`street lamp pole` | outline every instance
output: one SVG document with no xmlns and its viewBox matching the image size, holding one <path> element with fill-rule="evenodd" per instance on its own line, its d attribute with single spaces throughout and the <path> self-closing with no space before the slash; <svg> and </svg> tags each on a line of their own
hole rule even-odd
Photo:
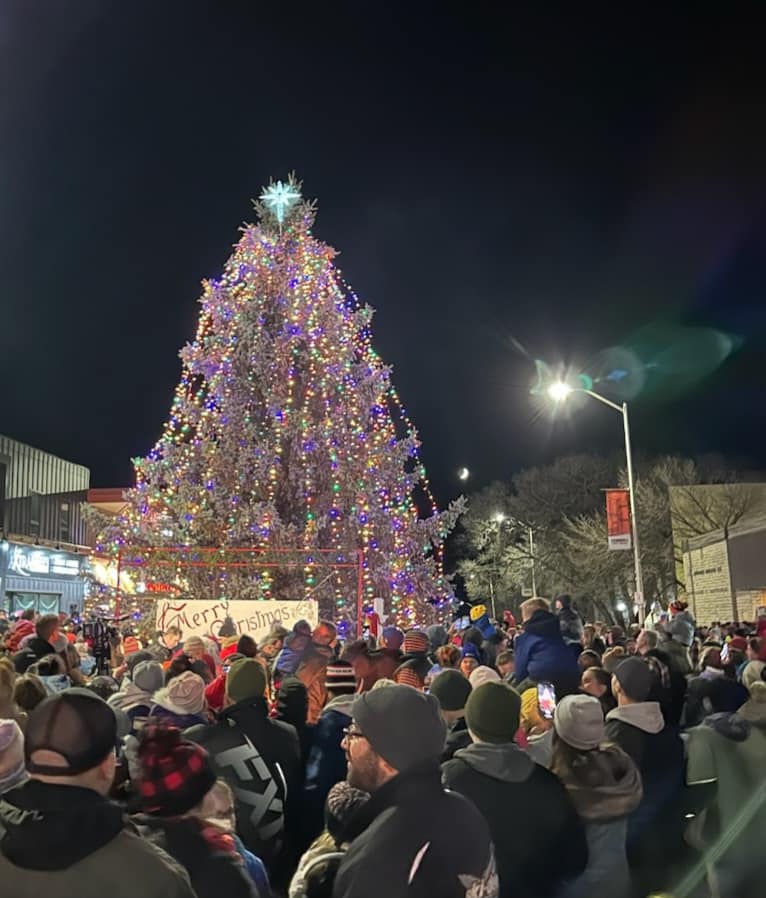
<svg viewBox="0 0 766 898">
<path fill-rule="evenodd" d="M 635 588 L 636 593 L 635 598 L 638 611 L 638 623 L 643 626 L 645 618 L 645 611 L 643 581 L 637 521 L 634 475 L 628 411 L 627 402 L 620 405 L 589 389 L 572 387 L 564 383 L 554 383 L 549 389 L 549 394 L 555 401 L 561 401 L 573 392 L 584 393 L 617 411 L 622 416 L 624 432 L 629 494 L 631 513 L 631 523 L 634 564 Z"/>
<path fill-rule="evenodd" d="M 623 418 L 629 491 L 633 545 L 636 598 L 639 625 L 643 627 L 645 615 L 645 604 L 643 586 L 643 577 L 640 553 L 637 519 L 636 505 L 629 420 L 627 403 L 623 402 L 621 411 Z"/>
<path fill-rule="evenodd" d="M 535 560 L 534 549 L 534 540 L 532 527 L 528 527 L 528 535 L 530 551 L 531 567 L 531 583 L 533 596 L 537 597 L 536 580 Z"/>
</svg>

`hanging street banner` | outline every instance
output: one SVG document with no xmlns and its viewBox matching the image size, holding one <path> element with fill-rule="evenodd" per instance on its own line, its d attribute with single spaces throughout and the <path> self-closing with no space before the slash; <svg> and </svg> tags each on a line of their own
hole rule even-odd
<svg viewBox="0 0 766 898">
<path fill-rule="evenodd" d="M 606 494 L 606 501 L 608 540 L 608 550 L 630 550 L 632 547 L 630 505 L 630 497 L 628 489 L 607 489 Z"/>
<path fill-rule="evenodd" d="M 169 597 L 158 598 L 156 606 L 156 629 L 164 632 L 170 625 L 181 628 L 183 640 L 191 635 L 216 636 L 227 615 L 232 618 L 239 634 L 248 634 L 257 642 L 266 637 L 274 624 L 278 624 L 289 630 L 300 620 L 307 620 L 314 628 L 318 623 L 319 618 L 317 601 L 235 600 L 226 603 L 216 600 L 186 600 Z"/>
</svg>

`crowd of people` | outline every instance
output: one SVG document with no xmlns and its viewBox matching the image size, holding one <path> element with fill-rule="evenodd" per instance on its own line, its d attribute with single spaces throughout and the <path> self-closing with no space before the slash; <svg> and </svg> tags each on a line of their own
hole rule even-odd
<svg viewBox="0 0 766 898">
<path fill-rule="evenodd" d="M 760 836 L 766 823 L 766 620 L 699 627 L 681 602 L 651 628 L 585 623 L 567 595 L 552 604 L 538 597 L 521 603 L 519 625 L 511 614 L 492 622 L 482 606 L 452 625 L 402 631 L 395 627 L 342 644 L 332 622 L 275 627 L 258 643 L 227 619 L 214 637 L 186 636 L 174 626 L 143 644 L 130 632 L 115 641 L 108 675 L 95 663 L 87 635 L 56 615 L 0 617 L 0 892 L 30 898 L 47 890 L 66 895 L 159 898 L 303 898 L 594 898 L 642 898 L 654 894 L 748 898 L 763 894 Z"/>
</svg>

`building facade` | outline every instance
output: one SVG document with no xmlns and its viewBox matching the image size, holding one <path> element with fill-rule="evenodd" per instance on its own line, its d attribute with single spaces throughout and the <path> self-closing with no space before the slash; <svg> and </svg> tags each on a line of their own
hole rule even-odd
<svg viewBox="0 0 766 898">
<path fill-rule="evenodd" d="M 714 621 L 754 621 L 758 614 L 758 609 L 766 605 L 766 520 L 747 526 L 739 526 L 725 532 L 720 530 L 687 541 L 683 553 L 687 596 L 692 612 L 699 623 L 707 625 Z"/>
<path fill-rule="evenodd" d="M 87 580 L 87 548 L 84 522 L 81 513 L 82 504 L 86 499 L 90 478 L 89 469 L 0 435 L 0 606 L 11 615 L 30 608 L 43 613 L 81 611 Z"/>
</svg>

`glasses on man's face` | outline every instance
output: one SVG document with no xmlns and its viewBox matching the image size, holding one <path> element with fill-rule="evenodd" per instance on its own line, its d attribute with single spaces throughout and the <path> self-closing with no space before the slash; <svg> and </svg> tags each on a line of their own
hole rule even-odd
<svg viewBox="0 0 766 898">
<path fill-rule="evenodd" d="M 358 738 L 366 738 L 362 732 L 353 728 L 349 727 L 342 730 L 345 739 L 350 742 Z"/>
</svg>

